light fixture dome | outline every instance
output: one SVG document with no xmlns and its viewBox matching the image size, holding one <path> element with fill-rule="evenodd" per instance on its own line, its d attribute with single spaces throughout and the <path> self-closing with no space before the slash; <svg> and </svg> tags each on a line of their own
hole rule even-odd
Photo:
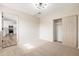
<svg viewBox="0 0 79 59">
<path fill-rule="evenodd" d="M 35 4 L 35 8 L 40 9 L 38 10 L 45 9 L 47 7 L 47 3 L 35 3 L 34 6 Z"/>
</svg>

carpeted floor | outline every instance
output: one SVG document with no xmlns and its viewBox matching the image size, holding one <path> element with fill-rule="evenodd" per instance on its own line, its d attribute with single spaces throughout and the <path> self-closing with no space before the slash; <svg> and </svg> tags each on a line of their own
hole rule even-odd
<svg viewBox="0 0 79 59">
<path fill-rule="evenodd" d="M 38 47 L 30 48 L 30 49 L 28 49 L 25 47 L 24 48 L 17 45 L 6 48 L 0 50 L 0 54 L 1 56 L 79 56 L 79 49 L 73 48 L 72 47 L 65 46 L 59 43 L 56 43 L 54 42 L 53 44 L 52 42 L 47 42 L 48 41 L 44 42 L 44 41 L 40 40 L 39 41 L 37 40 L 37 42 L 36 41 L 34 42 L 32 41 L 32 43 L 34 43 Z M 41 45 L 38 45 L 39 43 L 41 43 Z M 33 45 L 33 44 L 32 45 Z M 38 46 L 37 45 L 38 45 Z"/>
</svg>

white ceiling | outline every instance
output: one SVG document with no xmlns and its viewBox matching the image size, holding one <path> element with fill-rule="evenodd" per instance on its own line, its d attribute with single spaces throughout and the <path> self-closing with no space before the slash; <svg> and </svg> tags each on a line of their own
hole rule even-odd
<svg viewBox="0 0 79 59">
<path fill-rule="evenodd" d="M 49 3 L 47 8 L 46 8 L 42 10 L 41 9 L 41 14 L 39 16 L 38 12 L 40 11 L 35 8 L 33 3 L 3 3 L 5 4 L 1 4 L 3 5 L 16 10 L 27 13 L 27 14 L 34 15 L 38 17 L 42 17 L 52 13 L 56 13 L 65 11 L 69 11 L 76 7 L 79 7 L 79 4 L 77 3 Z"/>
</svg>

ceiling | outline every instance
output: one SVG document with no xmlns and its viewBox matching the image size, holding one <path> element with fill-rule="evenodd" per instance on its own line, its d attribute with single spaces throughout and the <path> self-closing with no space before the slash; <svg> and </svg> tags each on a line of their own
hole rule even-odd
<svg viewBox="0 0 79 59">
<path fill-rule="evenodd" d="M 39 10 L 38 10 L 34 7 L 34 3 L 3 3 L 2 5 L 16 10 L 26 13 L 32 15 L 39 17 L 42 17 L 48 15 L 52 13 L 56 13 L 65 11 L 69 11 L 75 8 L 75 7 L 79 7 L 79 4 L 77 3 L 48 3 L 48 4 L 47 8 L 46 8 L 42 10 L 41 9 L 41 14 L 38 14 Z"/>
</svg>

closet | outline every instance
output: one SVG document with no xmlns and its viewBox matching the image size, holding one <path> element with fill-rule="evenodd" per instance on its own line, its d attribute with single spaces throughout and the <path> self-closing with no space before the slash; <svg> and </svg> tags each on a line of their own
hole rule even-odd
<svg viewBox="0 0 79 59">
<path fill-rule="evenodd" d="M 62 19 L 58 19 L 54 20 L 54 31 L 55 33 L 54 32 L 55 40 L 53 41 L 57 42 L 62 43 Z"/>
<path fill-rule="evenodd" d="M 59 41 L 63 43 L 61 44 L 68 46 L 76 48 L 78 48 L 78 16 L 76 15 L 72 15 L 74 16 L 70 16 L 64 17 L 60 19 L 55 19 L 54 22 L 54 28 L 53 26 L 54 32 L 54 42 L 59 42 Z"/>
</svg>

